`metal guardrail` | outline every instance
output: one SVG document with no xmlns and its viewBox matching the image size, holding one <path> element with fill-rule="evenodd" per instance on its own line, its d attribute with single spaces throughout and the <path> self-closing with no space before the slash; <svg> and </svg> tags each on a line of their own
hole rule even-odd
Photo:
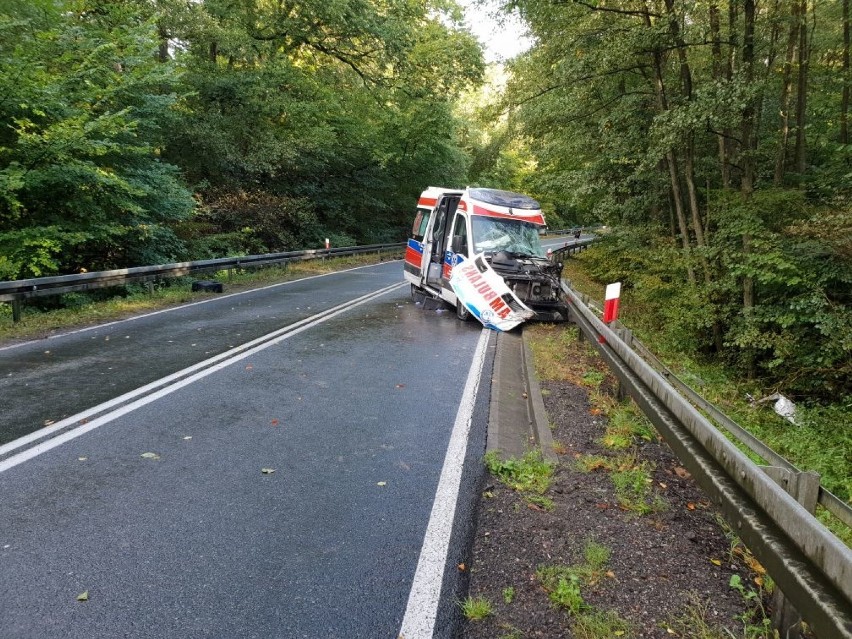
<svg viewBox="0 0 852 639">
<path fill-rule="evenodd" d="M 758 558 L 783 594 L 819 637 L 827 639 L 852 639 L 852 551 L 811 514 L 805 504 L 816 500 L 812 476 L 797 471 L 793 465 L 766 448 L 767 461 L 775 465 L 768 468 L 758 466 L 674 388 L 667 376 L 657 371 L 612 329 L 603 323 L 571 287 L 563 283 L 563 292 L 572 317 L 583 333 L 597 348 L 619 379 L 623 387 L 652 422 L 684 465 L 720 510 L 734 531 Z M 827 509 L 837 505 L 830 499 L 825 500 Z"/>
<path fill-rule="evenodd" d="M 570 255 L 570 254 L 584 250 L 596 241 L 596 238 L 587 238 L 585 239 L 580 239 L 568 240 L 564 246 L 552 250 L 552 255 L 557 258 L 563 253 Z"/>
<path fill-rule="evenodd" d="M 0 302 L 13 302 L 13 307 L 24 299 L 121 285 L 133 282 L 142 282 L 214 271 L 256 267 L 290 262 L 401 249 L 405 243 L 394 243 L 347 247 L 294 251 L 176 263 L 153 266 L 145 266 L 105 271 L 0 282 Z M 12 311 L 16 321 L 19 316 L 19 311 Z"/>
</svg>

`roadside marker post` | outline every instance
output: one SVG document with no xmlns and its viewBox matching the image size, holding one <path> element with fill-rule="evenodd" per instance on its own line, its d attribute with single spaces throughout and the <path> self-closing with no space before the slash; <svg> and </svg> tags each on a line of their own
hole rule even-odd
<svg viewBox="0 0 852 639">
<path fill-rule="evenodd" d="M 617 282 L 606 285 L 605 297 L 603 315 L 603 323 L 610 325 L 618 319 L 619 300 L 621 287 L 621 283 Z M 598 339 L 601 344 L 605 343 L 605 337 L 601 334 Z"/>
<path fill-rule="evenodd" d="M 603 321 L 608 324 L 618 319 L 619 300 L 621 287 L 621 282 L 615 282 L 617 283 L 608 284 L 606 288 Z"/>
</svg>

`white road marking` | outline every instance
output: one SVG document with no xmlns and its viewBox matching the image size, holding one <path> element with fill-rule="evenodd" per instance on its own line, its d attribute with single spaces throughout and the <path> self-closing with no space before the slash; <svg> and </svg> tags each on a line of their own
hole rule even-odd
<svg viewBox="0 0 852 639">
<path fill-rule="evenodd" d="M 31 447 L 0 462 L 0 473 L 114 420 L 230 365 L 365 303 L 408 284 L 398 283 L 378 290 L 337 306 L 246 343 L 236 348 L 182 370 L 109 401 L 65 419 L 55 424 L 8 443 L 0 448 L 1 455 L 48 436 L 75 423 L 84 422 L 76 427 L 53 438 Z M 140 396 L 142 397 L 87 422 L 88 417 L 102 413 L 106 410 Z"/>
<path fill-rule="evenodd" d="M 433 635 L 457 502 L 473 413 L 490 333 L 489 329 L 483 329 L 479 339 L 464 389 L 447 450 L 430 517 L 403 620 L 399 633 L 399 639 L 431 639 Z"/>
<path fill-rule="evenodd" d="M 98 329 L 174 311 L 198 305 L 214 302 L 233 297 L 314 279 L 377 266 L 375 263 L 312 276 L 282 282 L 238 292 L 171 307 L 127 318 L 86 327 L 62 333 L 46 336 L 48 340 Z M 0 346 L 0 351 L 17 348 L 35 343 L 42 340 L 28 340 L 28 341 L 4 346 Z"/>
</svg>

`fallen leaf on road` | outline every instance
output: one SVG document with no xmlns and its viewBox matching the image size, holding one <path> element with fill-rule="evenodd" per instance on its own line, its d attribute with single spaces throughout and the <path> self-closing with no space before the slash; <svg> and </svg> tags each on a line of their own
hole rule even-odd
<svg viewBox="0 0 852 639">
<path fill-rule="evenodd" d="M 88 591 L 84 591 L 84 592 L 79 594 L 76 598 L 77 601 L 83 602 L 88 601 L 89 597 Z"/>
<path fill-rule="evenodd" d="M 686 504 L 687 510 L 694 511 L 696 507 L 694 503 L 690 502 Z"/>
<path fill-rule="evenodd" d="M 721 560 L 717 559 L 710 559 L 710 562 L 715 565 L 717 566 L 721 566 Z"/>
<path fill-rule="evenodd" d="M 277 419 L 272 419 L 270 423 L 274 426 L 279 424 L 279 420 Z"/>
<path fill-rule="evenodd" d="M 683 478 L 688 478 L 691 476 L 689 472 L 684 468 L 678 466 L 674 468 L 674 471 L 677 476 Z"/>
<path fill-rule="evenodd" d="M 615 573 L 614 572 L 610 570 L 605 573 L 606 576 L 612 579 L 615 579 L 616 577 Z"/>
<path fill-rule="evenodd" d="M 261 471 L 262 474 L 271 474 L 277 471 L 274 470 L 276 469 L 268 468 L 262 468 Z"/>
<path fill-rule="evenodd" d="M 659 482 L 659 486 L 664 489 L 666 489 L 668 485 L 663 482 Z"/>
<path fill-rule="evenodd" d="M 146 452 L 140 455 L 140 457 L 147 459 L 158 460 L 161 458 L 160 457 L 157 453 L 151 452 Z"/>
<path fill-rule="evenodd" d="M 466 565 L 463 563 L 459 563 L 458 566 L 458 570 L 462 572 L 464 572 L 466 569 Z"/>
</svg>

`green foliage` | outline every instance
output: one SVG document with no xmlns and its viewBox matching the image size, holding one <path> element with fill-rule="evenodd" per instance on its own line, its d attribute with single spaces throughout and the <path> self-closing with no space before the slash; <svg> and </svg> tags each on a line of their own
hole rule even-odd
<svg viewBox="0 0 852 639">
<path fill-rule="evenodd" d="M 515 591 L 513 587 L 509 586 L 509 587 L 504 588 L 502 592 L 503 598 L 506 604 L 510 604 L 513 602 L 515 595 Z"/>
<path fill-rule="evenodd" d="M 0 134 L 0 270 L 5 279 L 167 261 L 183 251 L 167 224 L 190 215 L 194 203 L 174 168 L 157 157 L 165 114 L 175 102 L 174 89 L 178 77 L 174 69 L 157 65 L 151 53 L 155 45 L 155 30 L 152 24 L 130 18 L 119 5 L 105 7 L 97 14 L 87 12 L 84 3 L 69 3 L 68 10 L 27 15 L 0 14 L 0 119 L 10 124 Z"/>
<path fill-rule="evenodd" d="M 611 554 L 608 548 L 590 539 L 586 543 L 584 549 L 585 562 L 578 566 L 550 565 L 539 565 L 536 571 L 536 576 L 553 604 L 569 613 L 573 617 L 572 631 L 576 636 L 588 639 L 600 639 L 628 636 L 629 625 L 616 614 L 612 612 L 599 610 L 589 605 L 582 596 L 582 586 L 593 585 L 602 579 Z"/>
<path fill-rule="evenodd" d="M 451 108 L 456 95 L 478 82 L 483 70 L 481 50 L 473 36 L 462 28 L 460 12 L 454 2 L 309 0 L 290 12 L 262 0 L 228 4 L 220 2 L 61 0 L 57 2 L 2 3 L 0 16 L 0 118 L 8 125 L 0 133 L 0 277 L 12 278 L 263 251 L 319 246 L 327 236 L 335 246 L 403 239 L 417 194 L 429 184 L 463 184 L 468 160 L 458 141 L 460 122 Z"/>
<path fill-rule="evenodd" d="M 489 451 L 483 458 L 488 471 L 509 487 L 520 492 L 531 492 L 540 495 L 546 492 L 550 485 L 555 465 L 543 459 L 540 451 L 535 450 L 527 452 L 522 458 L 501 459 L 497 451 Z"/>
<path fill-rule="evenodd" d="M 471 621 L 480 621 L 493 614 L 493 606 L 484 596 L 476 597 L 468 596 L 460 605 L 465 618 Z"/>
</svg>

